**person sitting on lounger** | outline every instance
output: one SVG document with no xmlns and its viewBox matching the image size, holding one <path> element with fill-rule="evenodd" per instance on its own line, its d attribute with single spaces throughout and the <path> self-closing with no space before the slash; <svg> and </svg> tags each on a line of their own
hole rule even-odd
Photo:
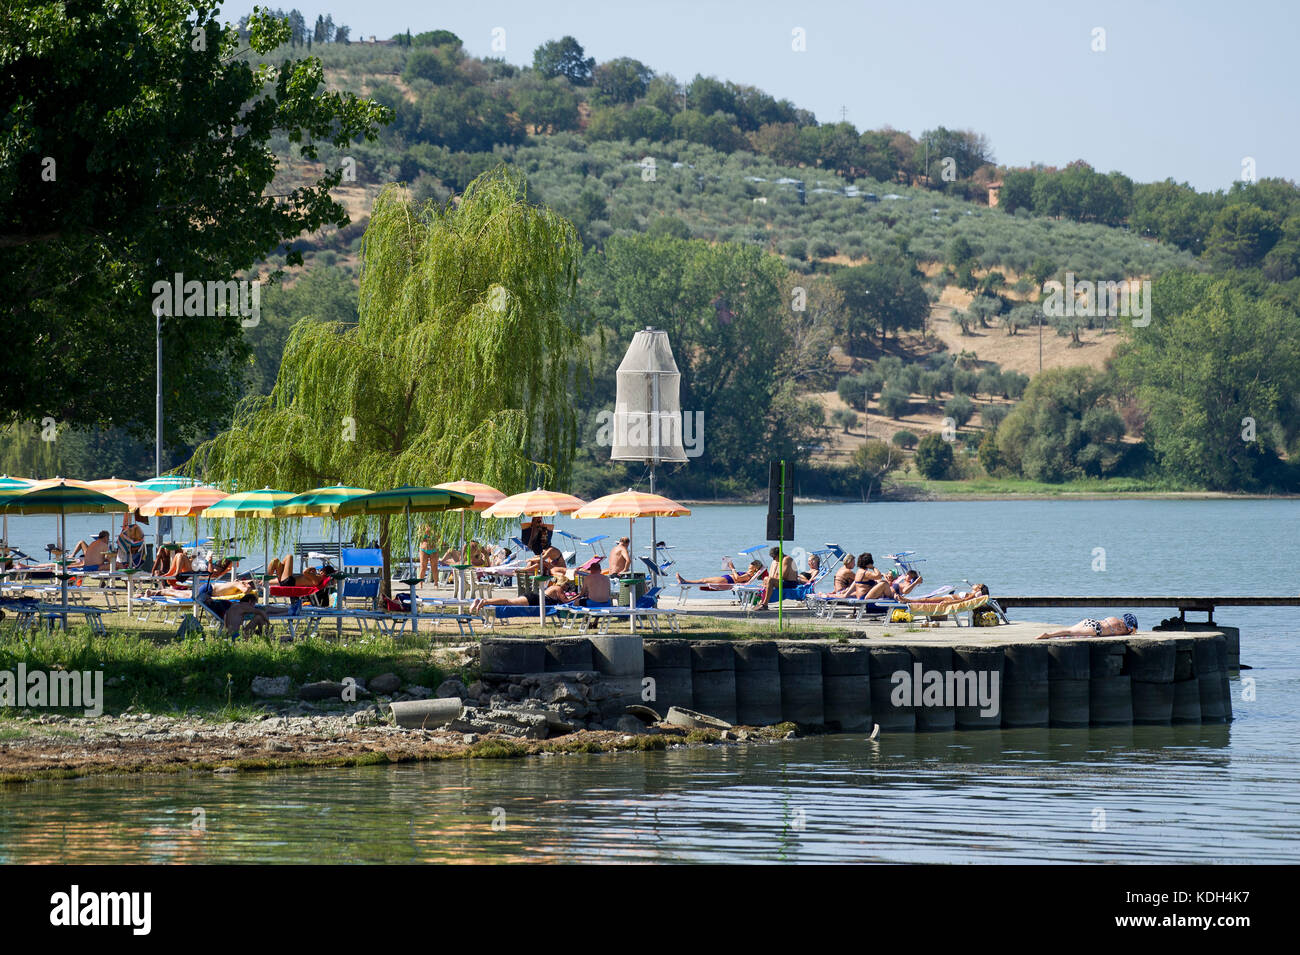
<svg viewBox="0 0 1300 955">
<path fill-rule="evenodd" d="M 525 574 L 541 574 L 548 575 L 557 569 L 566 569 L 566 564 L 563 554 L 556 548 L 550 545 L 537 556 L 530 557 L 523 568 Z"/>
<path fill-rule="evenodd" d="M 89 543 L 83 540 L 79 541 L 70 556 L 70 566 L 77 566 L 86 571 L 98 571 L 106 561 L 110 549 L 109 532 L 106 530 L 101 532 Z M 83 555 L 80 563 L 76 560 L 79 555 Z"/>
<path fill-rule="evenodd" d="M 833 588 L 829 596 L 846 596 L 855 579 L 856 559 L 853 554 L 846 554 L 843 565 L 836 573 L 833 580 Z"/>
<path fill-rule="evenodd" d="M 815 580 L 820 570 L 820 557 L 816 554 L 811 554 L 808 559 L 809 569 L 807 572 L 803 572 L 799 574 L 800 579 L 805 583 L 810 583 Z"/>
<path fill-rule="evenodd" d="M 249 592 L 230 605 L 223 617 L 223 627 L 226 633 L 233 637 L 246 630 L 262 636 L 270 625 L 270 621 L 264 609 L 256 605 L 256 594 Z"/>
<path fill-rule="evenodd" d="M 608 606 L 611 602 L 611 592 L 610 579 L 601 571 L 601 557 L 594 556 L 576 570 L 580 580 L 580 584 L 576 603 L 583 606 Z"/>
<path fill-rule="evenodd" d="M 743 573 L 735 571 L 734 565 L 728 558 L 727 563 L 732 572 L 721 576 L 712 576 L 694 580 L 685 579 L 680 573 L 676 575 L 678 583 L 685 585 L 698 585 L 703 590 L 730 590 L 733 585 L 745 583 L 753 579 L 765 576 L 761 561 L 757 560 L 751 561 L 747 570 Z"/>
<path fill-rule="evenodd" d="M 130 511 L 123 514 L 123 524 L 116 541 L 117 551 L 117 562 L 128 568 L 139 568 L 142 564 L 144 552 L 144 532 L 138 524 L 130 520 Z"/>
<path fill-rule="evenodd" d="M 921 576 L 914 570 L 910 570 L 901 577 L 896 570 L 889 570 L 881 580 L 869 585 L 862 595 L 863 599 L 871 600 L 892 599 L 906 599 L 906 595 L 922 582 Z"/>
<path fill-rule="evenodd" d="M 152 572 L 153 576 L 160 579 L 174 582 L 182 575 L 192 572 L 192 562 L 179 545 L 172 544 L 163 546 L 154 562 Z"/>
<path fill-rule="evenodd" d="M 773 547 L 770 551 L 772 563 L 765 581 L 762 597 L 756 608 L 758 610 L 766 610 L 771 599 L 781 591 L 790 591 L 799 586 L 802 582 L 799 578 L 793 559 L 787 554 L 782 556 L 779 548 Z"/>
<path fill-rule="evenodd" d="M 329 574 L 326 566 L 319 570 L 312 568 L 305 568 L 301 574 L 295 574 L 293 570 L 294 558 L 292 554 L 286 554 L 283 559 L 273 559 L 268 568 L 268 573 L 276 577 L 278 586 L 307 587 L 319 587 Z"/>
<path fill-rule="evenodd" d="M 1088 617 L 1071 627 L 1043 633 L 1037 639 L 1044 639 L 1070 637 L 1095 637 L 1128 635 L 1137 631 L 1139 622 L 1133 613 L 1125 613 L 1122 618 L 1113 616 L 1098 620 Z"/>
</svg>

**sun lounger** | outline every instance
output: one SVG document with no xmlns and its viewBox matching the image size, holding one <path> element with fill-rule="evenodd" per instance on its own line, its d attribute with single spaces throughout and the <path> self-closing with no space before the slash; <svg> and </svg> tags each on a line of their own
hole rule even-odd
<svg viewBox="0 0 1300 955">
<path fill-rule="evenodd" d="M 588 633 L 594 625 L 598 634 L 608 633 L 611 622 L 615 620 L 627 620 L 630 627 L 632 621 L 648 621 L 652 632 L 661 632 L 661 618 L 667 618 L 668 627 L 671 632 L 680 632 L 679 618 L 680 612 L 674 609 L 646 608 L 565 606 L 563 611 L 578 620 L 578 633 Z"/>
<path fill-rule="evenodd" d="M 914 618 L 921 617 L 936 624 L 952 615 L 956 626 L 961 626 L 961 615 L 966 614 L 968 618 L 967 626 L 973 626 L 975 612 L 986 608 L 993 610 L 1004 624 L 1009 622 L 1003 610 L 993 598 L 987 595 L 981 594 L 959 600 L 944 600 L 931 603 L 901 602 L 897 605 L 906 609 Z"/>
</svg>

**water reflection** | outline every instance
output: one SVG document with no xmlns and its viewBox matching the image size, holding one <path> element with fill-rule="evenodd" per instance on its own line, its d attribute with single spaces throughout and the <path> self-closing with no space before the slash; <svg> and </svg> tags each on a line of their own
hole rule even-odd
<svg viewBox="0 0 1300 955">
<path fill-rule="evenodd" d="M 1287 763 L 1261 759 L 1233 763 L 1229 747 L 1233 726 L 1192 726 L 1065 730 L 1016 730 L 812 738 L 773 745 L 717 747 L 642 754 L 555 756 L 523 761 L 470 761 L 399 767 L 223 776 L 107 778 L 14 787 L 0 795 L 0 860 L 7 862 L 366 862 L 764 861 L 775 862 L 1164 860 L 1294 861 L 1299 806 Z M 1223 828 L 1224 806 L 1240 805 L 1229 834 Z M 199 807 L 206 829 L 194 828 Z"/>
</svg>

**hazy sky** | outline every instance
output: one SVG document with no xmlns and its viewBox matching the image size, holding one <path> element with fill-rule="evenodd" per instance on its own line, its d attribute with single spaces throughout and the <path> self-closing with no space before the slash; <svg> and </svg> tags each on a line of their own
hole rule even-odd
<svg viewBox="0 0 1300 955">
<path fill-rule="evenodd" d="M 533 48 L 546 40 L 572 34 L 598 62 L 626 55 L 687 81 L 697 73 L 752 84 L 814 112 L 823 123 L 844 117 L 861 129 L 890 125 L 914 134 L 939 125 L 980 131 L 990 139 L 997 161 L 1015 166 L 1037 161 L 1058 166 L 1081 157 L 1103 172 L 1118 169 L 1141 182 L 1172 177 L 1202 190 L 1224 188 L 1241 178 L 1245 157 L 1253 157 L 1258 177 L 1278 176 L 1300 181 L 1300 1 L 1260 0 L 1233 3 L 1181 2 L 953 2 L 926 0 L 891 2 L 664 0 L 642 3 L 623 0 L 439 3 L 410 0 L 261 0 L 301 10 L 311 25 L 322 12 L 351 27 L 353 38 L 445 28 L 457 33 L 473 55 L 495 55 L 517 64 L 531 63 Z M 226 1 L 224 16 L 235 20 L 253 5 Z M 492 51 L 494 28 L 503 28 L 504 51 Z M 807 50 L 792 50 L 795 28 L 802 29 Z"/>
</svg>

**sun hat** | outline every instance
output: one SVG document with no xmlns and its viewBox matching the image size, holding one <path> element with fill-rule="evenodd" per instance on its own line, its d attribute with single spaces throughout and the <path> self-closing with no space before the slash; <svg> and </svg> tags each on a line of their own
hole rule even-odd
<svg viewBox="0 0 1300 955">
<path fill-rule="evenodd" d="M 1138 628 L 1138 621 L 1135 615 L 1131 613 L 1125 613 L 1122 618 L 1124 622 L 1131 630 L 1136 631 Z"/>
</svg>

